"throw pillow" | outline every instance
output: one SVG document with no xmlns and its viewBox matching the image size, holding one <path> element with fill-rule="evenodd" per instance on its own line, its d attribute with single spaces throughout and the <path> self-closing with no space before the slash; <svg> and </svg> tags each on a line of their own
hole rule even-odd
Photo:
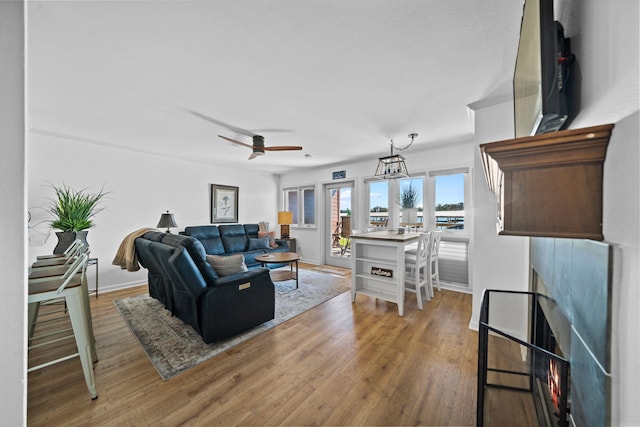
<svg viewBox="0 0 640 427">
<path fill-rule="evenodd" d="M 259 232 L 258 235 L 259 238 L 265 237 L 269 237 L 270 241 L 270 246 L 271 248 L 275 248 L 279 246 L 275 240 L 275 231 L 270 231 L 272 232 Z"/>
<path fill-rule="evenodd" d="M 244 261 L 244 256 L 241 254 L 236 254 L 227 256 L 207 255 L 206 257 L 207 261 L 214 269 L 217 275 L 221 277 L 240 273 L 248 271 L 247 267 Z"/>
<path fill-rule="evenodd" d="M 249 250 L 265 249 L 269 249 L 270 247 L 270 240 L 269 236 L 264 236 L 266 237 L 254 238 L 250 238 L 249 241 Z"/>
</svg>

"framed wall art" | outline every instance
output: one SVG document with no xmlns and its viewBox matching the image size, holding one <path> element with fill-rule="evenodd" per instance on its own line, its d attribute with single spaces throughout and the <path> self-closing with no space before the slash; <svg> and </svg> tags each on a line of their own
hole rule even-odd
<svg viewBox="0 0 640 427">
<path fill-rule="evenodd" d="M 211 216 L 211 223 L 238 223 L 238 197 L 239 189 L 238 187 L 210 184 Z"/>
</svg>

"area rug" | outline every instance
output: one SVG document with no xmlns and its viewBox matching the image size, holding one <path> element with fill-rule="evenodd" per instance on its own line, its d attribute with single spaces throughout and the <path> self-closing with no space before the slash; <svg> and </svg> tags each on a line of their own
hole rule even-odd
<svg viewBox="0 0 640 427">
<path fill-rule="evenodd" d="M 115 300 L 114 304 L 162 378 L 167 380 L 219 354 L 292 318 L 350 289 L 350 281 L 346 278 L 304 270 L 299 270 L 299 289 L 295 288 L 295 279 L 275 283 L 275 315 L 274 319 L 234 337 L 211 344 L 204 343 L 198 333 L 191 327 L 169 313 L 160 302 L 147 294 Z"/>
</svg>

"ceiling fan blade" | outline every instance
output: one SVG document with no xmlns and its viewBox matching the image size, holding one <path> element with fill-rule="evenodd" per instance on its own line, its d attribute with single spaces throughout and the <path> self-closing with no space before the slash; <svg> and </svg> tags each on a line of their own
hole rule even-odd
<svg viewBox="0 0 640 427">
<path fill-rule="evenodd" d="M 265 145 L 264 150 L 269 151 L 282 151 L 297 150 L 301 150 L 304 148 L 301 146 L 272 146 L 266 147 Z"/>
<path fill-rule="evenodd" d="M 219 137 L 228 141 L 232 143 L 238 144 L 244 146 L 248 148 L 253 149 L 253 146 L 236 140 L 220 135 L 218 135 Z"/>
<path fill-rule="evenodd" d="M 266 129 L 255 129 L 254 132 L 258 134 L 263 133 L 290 133 L 294 131 L 290 129 L 269 128 L 264 128 Z"/>
<path fill-rule="evenodd" d="M 251 131 L 240 128 L 216 119 L 195 111 L 187 109 L 186 111 L 195 116 L 212 123 L 225 128 L 233 132 L 243 135 L 249 136 L 253 136 L 256 134 Z"/>
</svg>

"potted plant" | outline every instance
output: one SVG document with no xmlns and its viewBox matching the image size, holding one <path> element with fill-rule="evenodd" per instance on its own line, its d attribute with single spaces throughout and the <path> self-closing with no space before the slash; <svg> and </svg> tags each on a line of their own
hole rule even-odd
<svg viewBox="0 0 640 427">
<path fill-rule="evenodd" d="M 417 223 L 417 206 L 420 200 L 420 195 L 419 188 L 414 188 L 412 182 L 409 182 L 409 185 L 401 188 L 400 197 L 400 205 L 402 209 L 402 222 L 408 224 L 413 224 Z"/>
<path fill-rule="evenodd" d="M 97 193 L 88 193 L 85 189 L 77 190 L 63 184 L 61 187 L 52 185 L 56 195 L 56 199 L 50 204 L 49 211 L 53 218 L 51 221 L 51 227 L 62 231 L 55 233 L 58 237 L 58 243 L 52 252 L 56 254 L 64 252 L 70 244 L 77 239 L 82 240 L 87 246 L 86 237 L 89 228 L 93 226 L 93 217 L 103 209 L 98 209 L 98 204 L 103 197 L 107 194 L 102 189 Z"/>
</svg>

